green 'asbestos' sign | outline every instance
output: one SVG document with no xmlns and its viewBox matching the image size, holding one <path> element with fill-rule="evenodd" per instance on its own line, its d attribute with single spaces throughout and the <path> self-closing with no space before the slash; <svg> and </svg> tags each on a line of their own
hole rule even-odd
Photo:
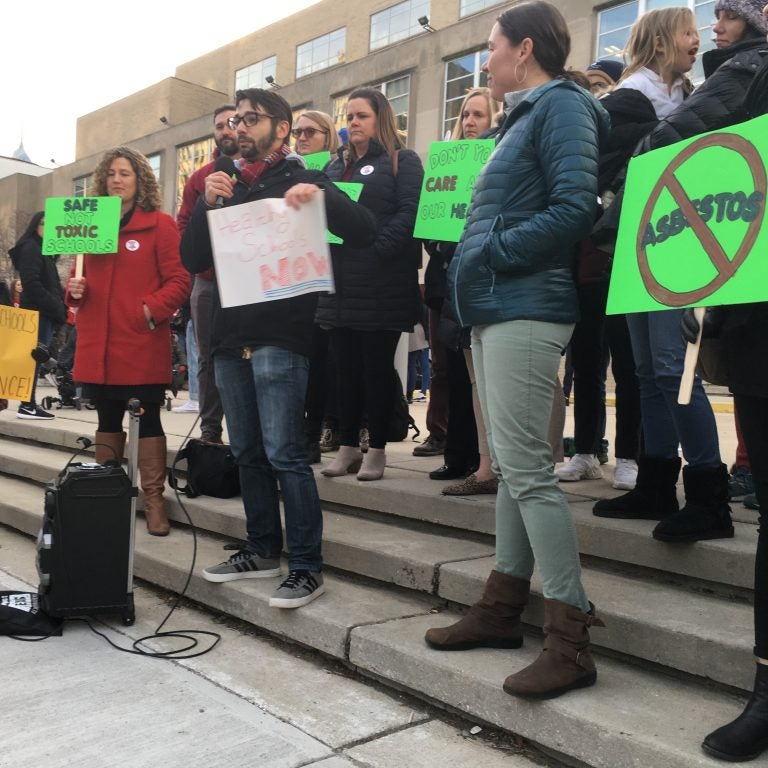
<svg viewBox="0 0 768 768">
<path fill-rule="evenodd" d="M 629 166 L 608 299 L 607 314 L 649 311 L 697 305 L 707 306 L 768 300 L 768 235 L 763 228 L 768 187 L 765 160 L 768 156 L 768 115 L 723 130 L 701 135 L 632 159 Z"/>
</svg>

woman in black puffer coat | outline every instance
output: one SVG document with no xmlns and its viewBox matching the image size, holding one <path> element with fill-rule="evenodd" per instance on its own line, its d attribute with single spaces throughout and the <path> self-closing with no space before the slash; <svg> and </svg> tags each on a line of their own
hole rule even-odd
<svg viewBox="0 0 768 768">
<path fill-rule="evenodd" d="M 336 293 L 320 296 L 316 322 L 330 331 L 331 346 L 336 366 L 341 447 L 337 457 L 322 473 L 331 477 L 357 471 L 359 480 L 375 480 L 382 476 L 386 461 L 384 453 L 387 429 L 394 403 L 394 357 L 400 333 L 412 331 L 419 312 L 418 270 L 421 258 L 421 244 L 412 237 L 423 176 L 423 167 L 417 153 L 403 147 L 396 128 L 394 113 L 387 99 L 377 89 L 356 89 L 349 97 L 347 113 L 349 144 L 326 169 L 327 176 L 336 181 L 363 183 L 359 203 L 376 214 L 379 224 L 379 235 L 371 246 L 356 249 L 345 244 L 331 248 Z M 359 448 L 359 431 L 364 413 L 367 414 L 370 448 L 363 458 Z"/>
<path fill-rule="evenodd" d="M 44 211 L 39 211 L 33 215 L 25 231 L 14 247 L 9 252 L 13 265 L 19 273 L 24 289 L 21 295 L 21 308 L 39 311 L 38 343 L 49 346 L 56 327 L 66 322 L 67 311 L 64 302 L 64 293 L 56 266 L 55 257 L 42 254 L 42 238 L 44 218 Z M 39 368 L 38 364 L 29 402 L 20 404 L 17 417 L 23 419 L 51 419 L 55 417 L 37 405 L 35 399 L 36 384 Z"/>
<path fill-rule="evenodd" d="M 736 412 L 741 424 L 759 505 L 759 510 L 754 589 L 754 617 L 756 672 L 753 693 L 744 711 L 733 721 L 717 729 L 705 737 L 703 747 L 707 753 L 729 762 L 747 761 L 756 757 L 768 747 L 768 302 L 707 308 L 704 324 L 704 336 L 718 336 L 721 340 L 721 362 L 726 368 L 729 389 L 733 393 Z M 765 56 L 761 67 L 755 74 L 743 103 L 739 105 L 739 114 L 748 119 L 768 114 L 768 56 Z M 686 341 L 695 340 L 699 328 L 691 310 L 685 310 L 682 330 Z M 768 18 L 762 30 L 768 29 Z M 761 48 L 768 54 L 768 45 Z"/>
</svg>

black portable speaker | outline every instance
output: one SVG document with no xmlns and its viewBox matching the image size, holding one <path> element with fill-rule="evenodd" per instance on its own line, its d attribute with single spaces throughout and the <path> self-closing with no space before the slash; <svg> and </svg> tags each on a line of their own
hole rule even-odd
<svg viewBox="0 0 768 768">
<path fill-rule="evenodd" d="M 37 544 L 37 564 L 40 581 L 39 591 L 46 612 L 52 616 L 62 617 L 106 612 L 122 613 L 124 623 L 132 623 L 134 615 L 132 587 L 132 505 L 135 489 L 125 471 L 117 466 L 84 463 L 69 465 L 56 480 L 45 487 L 45 502 L 43 522 Z"/>
</svg>

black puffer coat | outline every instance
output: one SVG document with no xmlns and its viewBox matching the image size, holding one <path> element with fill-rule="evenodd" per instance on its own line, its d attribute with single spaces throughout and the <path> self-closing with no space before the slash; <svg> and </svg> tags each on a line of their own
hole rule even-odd
<svg viewBox="0 0 768 768">
<path fill-rule="evenodd" d="M 607 139 L 600 145 L 600 162 L 598 180 L 598 189 L 601 194 L 607 190 L 617 192 L 625 177 L 625 170 L 636 146 L 659 122 L 652 103 L 641 91 L 630 88 L 618 88 L 599 100 L 611 119 L 611 129 Z"/>
<path fill-rule="evenodd" d="M 357 330 L 392 330 L 410 332 L 419 317 L 421 299 L 418 287 L 418 271 L 421 259 L 421 243 L 412 237 L 423 177 L 422 163 L 414 151 L 406 149 L 399 150 L 396 176 L 392 161 L 379 143 L 372 140 L 366 155 L 355 163 L 349 182 L 364 183 L 358 202 L 376 215 L 380 231 L 371 246 L 354 248 L 346 243 L 331 247 L 336 293 L 320 295 L 315 321 L 324 328 L 342 327 Z M 341 180 L 345 167 L 342 150 L 339 155 L 326 169 L 326 174 L 335 181 Z"/>
<path fill-rule="evenodd" d="M 42 255 L 42 240 L 35 234 L 18 243 L 8 252 L 22 282 L 21 308 L 39 311 L 41 315 L 45 317 L 55 325 L 63 324 L 66 320 L 67 312 L 64 300 L 64 293 L 56 266 L 55 257 Z"/>
<path fill-rule="evenodd" d="M 719 129 L 740 123 L 749 118 L 743 102 L 747 92 L 768 51 L 768 45 L 763 37 L 748 39 L 722 49 L 714 49 L 704 53 L 703 61 L 706 80 L 687 99 L 660 123 L 642 142 L 636 154 L 647 152 L 702 133 Z"/>
</svg>

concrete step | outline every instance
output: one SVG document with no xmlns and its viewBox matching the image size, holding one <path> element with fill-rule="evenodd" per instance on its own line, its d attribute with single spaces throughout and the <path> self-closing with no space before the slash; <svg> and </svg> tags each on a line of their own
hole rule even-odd
<svg viewBox="0 0 768 768">
<path fill-rule="evenodd" d="M 747 690 L 752 682 L 751 656 L 752 608 L 746 602 L 702 594 L 654 580 L 632 578 L 585 567 L 584 582 L 588 593 L 608 627 L 594 638 L 596 645 L 643 660 Z M 329 511 L 324 512 L 323 552 L 327 566 L 468 606 L 480 597 L 486 577 L 494 565 L 493 546 L 442 534 L 400 528 L 396 525 Z M 0 521 L 32 535 L 36 534 L 41 520 L 42 495 L 37 484 L 3 477 L 3 498 L 0 502 Z M 183 501 L 194 526 L 241 541 L 246 536 L 240 499 L 216 500 L 201 498 Z M 543 622 L 543 600 L 539 583 L 534 581 L 530 605 L 523 620 L 539 628 Z M 173 520 L 187 521 L 176 499 L 168 501 Z M 225 558 L 224 552 L 217 552 L 206 564 Z"/>
<path fill-rule="evenodd" d="M 734 538 L 700 542 L 693 545 L 659 543 L 650 536 L 654 522 L 635 520 L 614 520 L 592 516 L 593 499 L 566 493 L 576 526 L 581 553 L 610 561 L 650 568 L 684 577 L 747 590 L 752 589 L 756 539 L 755 514 L 739 505 L 734 505 L 736 534 Z M 457 536 L 464 532 L 491 536 L 494 529 L 494 497 L 446 497 L 439 493 L 440 484 L 425 479 L 425 472 L 394 467 L 388 468 L 384 479 L 375 483 L 361 483 L 352 476 L 329 479 L 317 473 L 319 494 L 324 504 L 344 510 L 365 510 L 387 518 L 408 520 L 419 525 L 455 529 Z M 82 432 L 82 422 L 27 422 L 0 420 L 0 472 L 44 483 L 56 476 L 68 458 L 49 446 L 77 448 L 76 439 Z M 200 509 L 196 525 L 228 535 L 238 535 L 228 522 L 209 517 L 212 512 L 228 512 L 232 523 L 242 516 L 240 500 L 205 499 L 186 502 L 190 508 Z M 169 466 L 182 438 L 169 436 Z M 411 465 L 420 459 L 406 459 L 400 464 Z M 587 484 L 596 492 L 598 480 Z M 15 440 L 6 440 L 2 434 L 13 436 Z"/>
<path fill-rule="evenodd" d="M 392 593 L 391 587 L 360 584 L 343 575 L 326 573 L 327 594 L 297 612 L 269 609 L 268 598 L 276 584 L 274 579 L 238 581 L 214 585 L 199 577 L 199 564 L 191 578 L 187 596 L 212 609 L 240 618 L 266 631 L 301 644 L 353 665 L 360 672 L 477 720 L 523 736 L 547 748 L 598 768 L 639 768 L 646 765 L 668 768 L 695 768 L 719 765 L 702 754 L 698 746 L 704 733 L 738 715 L 744 700 L 700 685 L 690 680 L 680 681 L 615 661 L 600 658 L 598 686 L 547 702 L 531 703 L 511 697 L 500 690 L 504 677 L 529 663 L 539 651 L 540 639 L 527 637 L 525 648 L 518 651 L 474 651 L 456 654 L 430 651 L 422 640 L 427 627 L 445 624 L 457 618 L 453 614 L 433 615 L 434 599 Z M 186 582 L 194 540 L 189 529 L 175 529 L 168 539 L 148 537 L 140 520 L 136 538 L 136 575 L 175 592 Z M 221 556 L 220 541 L 201 533 L 197 541 L 199 563 L 210 562 Z M 22 482 L 3 479 L 3 489 L 13 483 L 17 500 L 23 500 Z M 752 763 L 761 768 L 768 766 L 768 757 Z"/>
</svg>

